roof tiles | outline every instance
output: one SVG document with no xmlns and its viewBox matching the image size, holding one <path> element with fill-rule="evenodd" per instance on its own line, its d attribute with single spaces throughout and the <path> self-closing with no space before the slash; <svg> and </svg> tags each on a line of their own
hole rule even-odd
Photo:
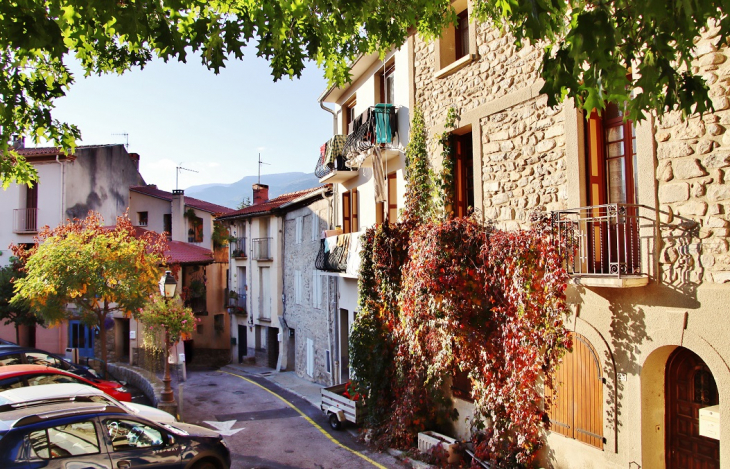
<svg viewBox="0 0 730 469">
<path fill-rule="evenodd" d="M 327 186 L 318 186 L 313 188 L 305 189 L 300 191 L 284 194 L 272 199 L 267 200 L 266 202 L 249 206 L 242 209 L 230 212 L 218 218 L 227 218 L 244 217 L 268 213 L 288 203 L 315 192 Z"/>
<path fill-rule="evenodd" d="M 194 198 L 186 196 L 184 196 L 184 201 L 185 205 L 196 209 L 218 215 L 219 214 L 227 215 L 234 211 L 233 209 Z M 159 189 L 154 185 L 149 185 L 147 186 L 131 186 L 130 191 L 172 202 L 173 198 L 173 193 Z"/>
</svg>

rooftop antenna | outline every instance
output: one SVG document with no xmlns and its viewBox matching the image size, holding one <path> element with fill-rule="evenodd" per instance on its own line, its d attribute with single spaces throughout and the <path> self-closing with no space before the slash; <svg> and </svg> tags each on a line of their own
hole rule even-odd
<svg viewBox="0 0 730 469">
<path fill-rule="evenodd" d="M 179 175 L 181 170 L 197 173 L 199 173 L 199 171 L 194 170 L 182 167 L 182 161 L 176 168 L 176 190 L 180 189 L 179 188 L 178 183 Z"/>
<path fill-rule="evenodd" d="M 258 184 L 260 184 L 260 176 L 261 166 L 262 164 L 271 165 L 268 163 L 264 163 L 266 162 L 261 161 L 260 152 L 258 155 Z"/>
<path fill-rule="evenodd" d="M 125 132 L 121 133 L 113 133 L 110 135 L 115 136 L 122 136 L 124 137 L 126 142 L 125 145 L 125 147 L 128 151 L 129 147 L 129 133 Z"/>
</svg>

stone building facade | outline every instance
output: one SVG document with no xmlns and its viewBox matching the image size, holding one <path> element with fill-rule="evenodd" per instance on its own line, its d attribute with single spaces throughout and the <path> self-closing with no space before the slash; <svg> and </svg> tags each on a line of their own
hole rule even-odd
<svg viewBox="0 0 730 469">
<path fill-rule="evenodd" d="M 469 21 L 469 53 L 455 61 L 447 56 L 449 35 L 430 43 L 414 36 L 414 79 L 413 100 L 423 111 L 430 136 L 443 132 L 448 109 L 454 107 L 458 116 L 454 137 L 467 138 L 471 146 L 469 176 L 473 181 L 473 206 L 477 215 L 505 229 L 528 228 L 530 212 L 538 210 L 552 215 L 556 228 L 567 222 L 578 236 L 571 239 L 574 258 L 566 257 L 572 281 L 567 293 L 572 313 L 568 321 L 578 347 L 585 351 L 586 367 L 593 369 L 590 393 L 579 387 L 580 376 L 564 382 L 558 408 L 551 411 L 552 425 L 544 458 L 547 466 L 570 468 L 599 467 L 689 467 L 693 462 L 716 468 L 730 461 L 730 332 L 723 326 L 730 290 L 730 256 L 728 249 L 730 190 L 725 177 L 730 163 L 730 109 L 728 49 L 718 47 L 718 27 L 711 27 L 697 46 L 696 69 L 709 83 L 715 111 L 683 120 L 674 112 L 659 118 L 651 116 L 640 123 L 624 124 L 620 116 L 611 124 L 609 111 L 603 116 L 586 116 L 569 102 L 555 108 L 548 107 L 538 74 L 541 50 L 530 45 L 518 50 L 509 36 Z M 470 404 L 457 398 L 455 406 L 461 414 L 452 431 L 456 436 L 467 436 Z M 699 435 L 699 413 L 706 415 L 707 407 L 716 412 L 716 427 Z M 621 164 L 612 163 L 612 139 L 621 133 Z M 597 260 L 623 256 L 612 268 L 595 268 Z M 440 155 L 441 147 L 430 138 L 429 155 Z M 457 13 L 472 9 L 466 2 L 454 2 Z M 567 356 L 562 367 L 567 368 L 576 356 Z M 432 157 L 433 167 L 440 167 L 440 156 Z"/>
<path fill-rule="evenodd" d="M 283 316 L 286 327 L 284 327 L 287 354 L 286 369 L 295 371 L 299 377 L 325 385 L 333 385 L 330 355 L 333 349 L 335 316 L 334 285 L 335 280 L 315 268 L 315 263 L 322 240 L 322 232 L 328 229 L 332 205 L 332 195 L 330 191 L 324 198 L 310 199 L 302 206 L 285 209 L 284 217 L 284 264 L 283 273 L 284 307 Z"/>
</svg>

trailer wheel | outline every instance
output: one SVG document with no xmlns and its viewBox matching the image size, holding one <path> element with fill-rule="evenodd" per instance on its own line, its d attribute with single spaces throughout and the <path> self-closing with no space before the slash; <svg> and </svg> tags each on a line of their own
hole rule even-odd
<svg viewBox="0 0 730 469">
<path fill-rule="evenodd" d="M 334 413 L 330 413 L 329 416 L 329 423 L 332 429 L 338 431 L 342 429 L 342 423 L 339 419 L 337 415 Z"/>
</svg>

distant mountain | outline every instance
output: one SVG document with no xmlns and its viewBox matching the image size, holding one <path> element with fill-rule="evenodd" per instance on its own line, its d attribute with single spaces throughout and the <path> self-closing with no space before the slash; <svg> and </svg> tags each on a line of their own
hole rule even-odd
<svg viewBox="0 0 730 469">
<path fill-rule="evenodd" d="M 253 199 L 252 187 L 258 180 L 258 176 L 247 176 L 236 182 L 229 184 L 207 184 L 188 187 L 185 191 L 185 195 L 227 207 L 236 208 L 245 197 Z M 261 175 L 261 183 L 269 186 L 269 198 L 273 198 L 283 194 L 319 186 L 319 179 L 312 173 L 291 172 L 285 173 Z"/>
</svg>

